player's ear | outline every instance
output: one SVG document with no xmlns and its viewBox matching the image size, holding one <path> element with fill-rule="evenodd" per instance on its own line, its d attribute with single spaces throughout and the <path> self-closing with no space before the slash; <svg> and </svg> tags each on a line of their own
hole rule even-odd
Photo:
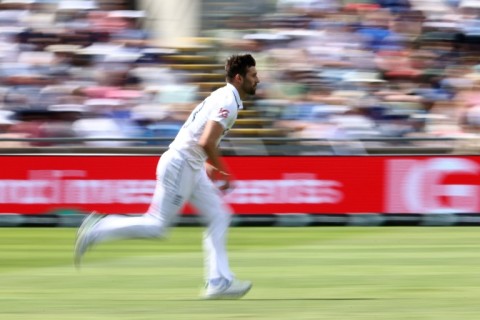
<svg viewBox="0 0 480 320">
<path fill-rule="evenodd" d="M 236 81 L 241 82 L 243 81 L 243 77 L 239 74 L 236 74 L 234 78 Z"/>
</svg>

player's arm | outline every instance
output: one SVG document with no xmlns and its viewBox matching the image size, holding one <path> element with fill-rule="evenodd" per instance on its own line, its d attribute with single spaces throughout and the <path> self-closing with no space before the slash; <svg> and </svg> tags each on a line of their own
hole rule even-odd
<svg viewBox="0 0 480 320">
<path fill-rule="evenodd" d="M 212 167 L 208 168 L 207 166 L 207 170 L 210 170 L 210 175 L 214 174 L 219 179 L 225 182 L 219 189 L 225 190 L 230 187 L 230 176 L 221 158 L 220 153 L 218 149 L 218 142 L 222 135 L 225 128 L 219 122 L 212 120 L 208 120 L 204 130 L 200 138 L 198 143 L 203 149 L 208 157 L 209 164 L 206 165 Z"/>
</svg>

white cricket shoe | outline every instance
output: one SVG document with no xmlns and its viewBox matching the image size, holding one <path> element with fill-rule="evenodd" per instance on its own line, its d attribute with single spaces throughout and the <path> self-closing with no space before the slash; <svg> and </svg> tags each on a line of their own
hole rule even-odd
<svg viewBox="0 0 480 320">
<path fill-rule="evenodd" d="M 220 300 L 233 299 L 238 299 L 244 296 L 250 290 L 253 285 L 251 281 L 245 281 L 234 279 L 230 281 L 223 279 L 216 285 L 211 284 L 213 283 L 208 283 L 203 298 L 206 299 L 212 300 L 216 299 Z"/>
<path fill-rule="evenodd" d="M 106 216 L 98 213 L 94 211 L 84 219 L 77 233 L 75 245 L 74 258 L 74 263 L 77 269 L 81 268 L 80 267 L 81 261 L 83 256 L 87 250 L 91 247 L 93 243 L 92 238 L 90 234 L 91 229 L 102 219 Z"/>
</svg>

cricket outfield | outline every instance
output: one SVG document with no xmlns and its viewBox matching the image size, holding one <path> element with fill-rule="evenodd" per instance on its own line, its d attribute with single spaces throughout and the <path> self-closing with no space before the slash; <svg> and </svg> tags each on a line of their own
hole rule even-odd
<svg viewBox="0 0 480 320">
<path fill-rule="evenodd" d="M 172 230 L 168 240 L 134 240 L 103 244 L 87 254 L 81 272 L 75 271 L 72 262 L 72 251 L 76 228 L 0 228 L 0 320 L 60 320 L 186 319 L 350 319 L 400 319 L 471 320 L 480 318 L 480 229 L 476 227 L 353 227 L 257 228 L 237 227 L 230 230 L 229 249 L 232 268 L 239 278 L 252 280 L 255 284 L 251 292 L 239 301 L 205 301 L 198 299 L 203 281 L 202 228 L 180 227 Z"/>
</svg>

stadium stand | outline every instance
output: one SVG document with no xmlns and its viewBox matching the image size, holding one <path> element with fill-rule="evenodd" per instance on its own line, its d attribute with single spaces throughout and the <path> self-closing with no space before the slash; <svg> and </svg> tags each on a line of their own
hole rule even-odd
<svg viewBox="0 0 480 320">
<path fill-rule="evenodd" d="M 257 59 L 261 80 L 257 96 L 246 102 L 235 127 L 229 134 L 228 138 L 264 138 L 264 143 L 291 150 L 293 144 L 307 149 L 310 154 L 314 144 L 322 154 L 325 147 L 351 141 L 368 153 L 437 152 L 478 152 L 478 87 L 480 71 L 478 57 L 478 9 L 474 1 L 413 0 L 329 1 L 226 1 L 208 0 L 202 2 L 202 25 L 198 37 L 185 39 L 177 44 L 167 46 L 152 38 L 142 26 L 149 13 L 135 9 L 129 1 L 49 1 L 0 1 L 0 87 L 1 109 L 8 112 L 3 130 L 6 134 L 0 144 L 10 150 L 12 145 L 37 147 L 92 146 L 86 139 L 126 139 L 122 142 L 96 141 L 95 146 L 140 147 L 165 145 L 194 106 L 212 91 L 224 84 L 223 61 L 230 53 L 241 51 L 251 51 Z M 93 125 L 103 127 L 94 134 L 81 129 Z"/>
</svg>

